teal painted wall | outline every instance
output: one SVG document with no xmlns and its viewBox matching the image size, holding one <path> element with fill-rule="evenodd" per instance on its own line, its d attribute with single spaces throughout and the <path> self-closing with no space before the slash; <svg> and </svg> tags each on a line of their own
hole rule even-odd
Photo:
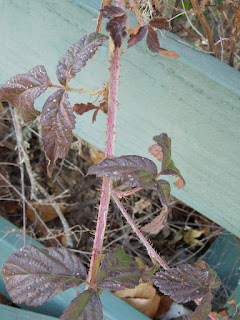
<svg viewBox="0 0 240 320">
<path fill-rule="evenodd" d="M 172 194 L 189 205 L 235 234 L 240 236 L 240 218 L 239 211 L 240 203 L 238 178 L 240 174 L 239 164 L 240 150 L 239 146 L 240 128 L 240 79 L 239 72 L 210 56 L 195 50 L 164 34 L 160 44 L 170 50 L 174 50 L 181 56 L 179 60 L 149 53 L 143 43 L 123 54 L 117 141 L 115 155 L 130 154 L 149 156 L 147 149 L 152 142 L 151 137 L 162 132 L 167 132 L 172 139 L 173 156 L 188 185 L 182 190 L 172 189 Z M 96 1 L 50 0 L 14 0 L 8 1 L 0 0 L 1 20 L 1 49 L 0 82 L 3 83 L 15 74 L 24 73 L 37 64 L 44 64 L 52 81 L 56 81 L 55 68 L 57 61 L 71 44 L 87 33 L 94 31 L 96 20 Z M 97 53 L 93 63 L 90 62 L 74 80 L 71 86 L 87 88 L 100 88 L 102 82 L 108 80 L 108 49 L 106 43 Z M 106 119 L 104 115 L 99 115 L 97 123 L 91 124 L 91 114 L 78 119 L 75 132 L 81 137 L 103 150 L 104 144 Z M 74 94 L 71 99 L 72 103 L 86 101 L 86 97 Z M 41 109 L 44 98 L 40 98 L 36 105 Z"/>
</svg>

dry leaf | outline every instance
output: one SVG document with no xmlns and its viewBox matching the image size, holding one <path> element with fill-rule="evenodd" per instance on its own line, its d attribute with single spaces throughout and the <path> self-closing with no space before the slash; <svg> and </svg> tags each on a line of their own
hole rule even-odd
<svg viewBox="0 0 240 320">
<path fill-rule="evenodd" d="M 54 208 L 50 205 L 44 204 L 39 204 L 38 202 L 34 201 L 29 201 L 36 210 L 43 221 L 46 222 L 50 221 L 58 217 L 58 215 Z M 34 212 L 27 204 L 26 208 L 26 212 L 27 216 L 31 222 L 35 222 L 37 218 L 36 217 Z M 59 204 L 59 207 L 63 214 L 64 213 L 69 209 L 67 207 L 61 204 Z"/>
<path fill-rule="evenodd" d="M 150 283 L 143 283 L 139 285 L 133 289 L 128 289 L 122 290 L 115 292 L 116 295 L 141 312 L 145 314 L 147 316 L 151 318 L 153 318 L 158 308 L 161 297 L 156 294 L 156 290 L 153 286 L 152 283 L 148 282 Z"/>
<path fill-rule="evenodd" d="M 196 245 L 201 246 L 203 245 L 201 241 L 200 243 L 198 239 L 203 233 L 204 235 L 204 231 L 203 229 L 199 230 L 191 228 L 190 229 L 190 230 L 184 232 L 183 238 L 186 243 L 190 245 Z"/>
<path fill-rule="evenodd" d="M 141 228 L 141 231 L 147 232 L 151 234 L 156 234 L 160 232 L 164 227 L 166 223 L 166 221 L 167 207 L 165 207 L 155 219 L 149 223 L 145 225 Z"/>
<path fill-rule="evenodd" d="M 141 198 L 139 201 L 135 202 L 133 209 L 133 213 L 139 212 L 144 210 L 145 209 L 150 206 L 151 202 L 151 201 L 147 199 Z"/>
</svg>

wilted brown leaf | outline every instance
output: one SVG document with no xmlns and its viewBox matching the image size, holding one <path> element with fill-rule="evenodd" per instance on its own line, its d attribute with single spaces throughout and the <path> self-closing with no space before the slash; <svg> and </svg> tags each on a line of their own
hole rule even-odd
<svg viewBox="0 0 240 320">
<path fill-rule="evenodd" d="M 160 232 L 162 230 L 166 223 L 166 218 L 167 210 L 166 206 L 155 219 L 141 228 L 141 231 L 147 232 L 151 234 L 156 234 Z"/>
<path fill-rule="evenodd" d="M 41 218 L 44 222 L 48 222 L 58 217 L 58 215 L 54 208 L 50 205 L 46 204 L 40 204 L 36 201 L 29 201 L 33 207 L 34 207 Z M 37 219 L 34 212 L 32 208 L 30 208 L 27 204 L 26 209 L 26 213 L 28 218 L 31 222 L 35 222 Z M 61 204 L 58 204 L 59 207 L 62 212 L 62 213 L 66 213 L 68 209 L 69 208 Z"/>
<path fill-rule="evenodd" d="M 149 22 L 149 24 L 150 26 L 158 29 L 162 29 L 169 30 L 170 28 L 169 22 L 166 18 L 162 17 L 157 17 L 159 16 L 155 17 Z"/>
<path fill-rule="evenodd" d="M 162 48 L 161 49 L 159 52 L 162 56 L 163 55 L 173 58 L 180 58 L 180 56 L 173 51 L 169 51 Z"/>
<path fill-rule="evenodd" d="M 151 318 L 153 318 L 158 308 L 161 297 L 157 295 L 156 290 L 153 286 L 152 283 L 148 282 L 149 283 L 143 283 L 137 286 L 133 289 L 128 289 L 117 291 L 115 293 L 116 295 L 141 312 L 145 314 L 147 316 Z"/>
<path fill-rule="evenodd" d="M 149 50 L 153 52 L 154 53 L 159 53 L 161 49 L 160 46 L 158 38 L 157 33 L 151 26 L 148 26 L 148 34 L 146 40 Z"/>
<path fill-rule="evenodd" d="M 148 149 L 148 150 L 153 156 L 157 158 L 158 161 L 162 161 L 163 157 L 162 148 L 157 144 L 153 144 L 155 145 L 151 145 Z"/>
</svg>

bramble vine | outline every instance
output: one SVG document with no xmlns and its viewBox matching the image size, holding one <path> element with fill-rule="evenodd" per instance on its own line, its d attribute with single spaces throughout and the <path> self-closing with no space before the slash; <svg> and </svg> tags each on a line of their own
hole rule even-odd
<svg viewBox="0 0 240 320">
<path fill-rule="evenodd" d="M 41 138 L 46 155 L 49 159 L 48 172 L 52 173 L 57 159 L 62 158 L 68 153 L 72 140 L 76 117 L 75 113 L 79 116 L 94 109 L 93 121 L 96 121 L 97 113 L 102 110 L 107 116 L 107 126 L 105 160 L 90 167 L 87 174 L 103 178 L 100 203 L 91 261 L 88 272 L 79 258 L 65 248 L 54 248 L 40 249 L 32 245 L 27 245 L 9 257 L 2 267 L 2 274 L 8 291 L 14 302 L 37 306 L 49 300 L 60 292 L 84 283 L 86 286 L 84 291 L 78 294 L 64 312 L 60 319 L 65 320 L 98 320 L 103 318 L 102 307 L 99 296 L 103 290 L 114 291 L 137 286 L 140 282 L 151 281 L 163 292 L 179 303 L 183 303 L 193 300 L 202 300 L 193 314 L 189 315 L 189 319 L 204 319 L 211 310 L 212 290 L 220 284 L 217 276 L 207 265 L 203 269 L 186 264 L 170 269 L 167 264 L 158 254 L 144 236 L 143 232 L 157 234 L 166 223 L 171 184 L 159 176 L 170 175 L 177 177 L 175 187 L 182 188 L 186 182 L 172 160 L 171 147 L 171 140 L 165 132 L 153 137 L 155 143 L 149 147 L 149 151 L 162 165 L 159 173 L 155 163 L 150 159 L 136 155 L 114 156 L 121 56 L 122 56 L 122 43 L 128 36 L 128 49 L 146 37 L 146 42 L 150 52 L 163 54 L 171 58 L 179 58 L 177 54 L 161 48 L 155 28 L 169 30 L 169 22 L 160 15 L 148 22 L 141 15 L 136 1 L 117 0 L 115 6 L 109 1 L 103 1 L 98 22 L 98 31 L 102 18 L 108 19 L 106 29 L 110 34 L 110 79 L 101 90 L 91 90 L 70 88 L 69 83 L 94 55 L 98 49 L 109 37 L 98 32 L 94 32 L 83 37 L 69 48 L 65 54 L 58 62 L 56 72 L 60 85 L 52 84 L 44 67 L 40 65 L 23 74 L 17 75 L 0 87 L 0 100 L 5 100 L 20 111 L 26 121 L 31 121 L 40 115 L 41 131 Z M 110 198 L 114 201 L 121 212 L 147 250 L 154 266 L 143 272 L 133 257 L 128 256 L 119 245 L 110 252 L 103 254 L 103 244 Z M 163 209 L 159 216 L 139 230 L 126 211 L 120 199 L 135 193 L 141 189 L 153 189 L 157 191 Z M 68 96 L 71 91 L 97 96 L 97 100 L 101 98 L 98 105 L 79 103 L 71 107 Z M 41 113 L 34 109 L 34 100 L 49 88 L 58 89 L 46 100 Z M 137 18 L 137 23 L 132 29 L 128 28 L 128 12 L 134 12 Z M 117 179 L 132 189 L 124 191 L 116 190 L 113 184 Z M 155 274 L 161 265 L 165 270 Z"/>
</svg>

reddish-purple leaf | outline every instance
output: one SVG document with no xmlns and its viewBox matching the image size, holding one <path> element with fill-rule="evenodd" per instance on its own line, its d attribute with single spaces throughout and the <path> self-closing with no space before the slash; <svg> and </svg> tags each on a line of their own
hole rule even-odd
<svg viewBox="0 0 240 320">
<path fill-rule="evenodd" d="M 89 169 L 87 174 L 94 174 L 99 177 L 104 176 L 111 180 L 120 180 L 125 183 L 132 187 L 152 188 L 156 188 L 157 183 L 155 177 L 157 174 L 157 168 L 154 162 L 147 158 L 142 157 L 135 155 L 128 155 L 126 156 L 107 158 L 97 164 L 92 165 Z"/>
<path fill-rule="evenodd" d="M 67 94 L 64 90 L 60 89 L 50 96 L 45 103 L 41 115 L 41 130 L 42 140 L 45 152 L 50 161 L 48 168 L 48 171 L 51 173 L 54 167 L 56 160 L 63 157 L 68 153 L 72 139 L 73 134 L 72 131 L 75 126 L 75 116 L 70 105 Z"/>
<path fill-rule="evenodd" d="M 63 86 L 67 85 L 70 80 L 75 77 L 77 72 L 80 72 L 82 68 L 86 65 L 86 63 L 89 59 L 93 57 L 99 46 L 101 46 L 104 40 L 105 40 L 109 37 L 99 33 L 92 33 L 87 35 L 82 38 L 68 49 L 63 57 L 59 61 L 57 65 L 57 69 L 56 71 L 57 77 L 59 81 Z"/>
<path fill-rule="evenodd" d="M 82 115 L 87 112 L 92 110 L 96 110 L 95 111 L 93 115 L 92 122 L 93 124 L 96 120 L 96 117 L 98 112 L 100 109 L 100 107 L 95 105 L 91 103 L 84 104 L 86 103 L 81 103 L 79 104 L 75 104 L 73 107 L 73 111 L 80 115 Z"/>
<path fill-rule="evenodd" d="M 201 301 L 200 303 L 192 314 L 191 313 L 188 317 L 189 320 L 202 320 L 207 319 L 209 313 L 211 312 L 212 308 L 211 302 L 213 298 L 213 297 L 210 291 L 207 294 L 203 296 Z"/>
<path fill-rule="evenodd" d="M 198 299 L 202 297 L 207 294 L 210 290 L 212 285 L 212 276 L 207 270 L 203 270 L 195 266 L 187 264 L 183 264 L 173 268 L 167 270 L 167 271 L 158 273 L 154 276 L 150 277 L 150 281 L 153 281 L 156 286 L 160 289 L 160 291 L 169 296 L 178 303 L 184 303 Z"/>
<path fill-rule="evenodd" d="M 42 94 L 51 84 L 51 82 L 44 67 L 40 65 L 35 67 L 25 74 L 20 74 L 8 80 L 6 84 L 0 86 L 0 100 L 5 100 L 11 103 L 15 107 L 19 109 L 23 115 L 25 121 L 33 121 L 40 112 L 34 109 L 34 100 Z"/>
<path fill-rule="evenodd" d="M 111 18 L 115 16 L 121 14 L 119 15 L 124 14 L 124 10 L 118 7 L 111 5 L 107 5 L 103 7 L 100 11 L 103 17 L 106 18 L 110 19 Z"/>
<path fill-rule="evenodd" d="M 162 17 L 154 17 L 149 23 L 150 26 L 158 29 L 162 29 L 169 30 L 170 28 L 169 22 L 166 18 Z"/>
<path fill-rule="evenodd" d="M 127 48 L 129 48 L 135 45 L 143 39 L 146 34 L 148 27 L 147 29 L 147 25 L 141 27 L 140 28 L 136 34 L 131 34 L 129 40 L 128 39 L 128 44 Z"/>
<path fill-rule="evenodd" d="M 32 305 L 37 306 L 51 299 L 61 291 L 64 291 L 72 287 L 79 286 L 86 278 L 86 272 L 85 268 L 78 257 L 77 257 L 70 251 L 65 248 L 56 248 L 40 249 L 33 245 L 27 245 L 10 256 L 3 265 L 1 272 L 8 292 L 12 299 L 16 303 L 20 303 L 24 302 L 28 305 Z"/>
<path fill-rule="evenodd" d="M 97 292 L 93 289 L 88 289 L 79 294 L 78 295 L 75 299 L 73 299 L 69 306 L 65 309 L 63 314 L 60 318 L 60 320 L 99 320 L 103 319 L 102 306 L 102 305 Z"/>
<path fill-rule="evenodd" d="M 128 17 L 126 14 L 124 14 L 118 17 L 114 17 L 107 23 L 106 28 L 107 31 L 110 32 L 111 37 L 113 40 L 115 47 L 121 47 L 122 42 L 123 38 L 125 38 L 127 34 L 126 28 Z"/>
<path fill-rule="evenodd" d="M 160 44 L 158 38 L 157 32 L 150 26 L 148 26 L 148 32 L 146 40 L 149 50 L 153 52 L 154 53 L 159 53 L 161 49 L 160 46 Z"/>
<path fill-rule="evenodd" d="M 133 288 L 138 285 L 142 273 L 138 266 L 138 265 L 134 258 L 131 257 L 125 253 L 122 247 L 118 246 L 110 252 L 106 253 L 103 258 L 99 271 L 97 279 L 97 285 L 99 289 L 106 290 L 114 291 L 118 290 L 122 290 L 126 288 Z"/>
</svg>

